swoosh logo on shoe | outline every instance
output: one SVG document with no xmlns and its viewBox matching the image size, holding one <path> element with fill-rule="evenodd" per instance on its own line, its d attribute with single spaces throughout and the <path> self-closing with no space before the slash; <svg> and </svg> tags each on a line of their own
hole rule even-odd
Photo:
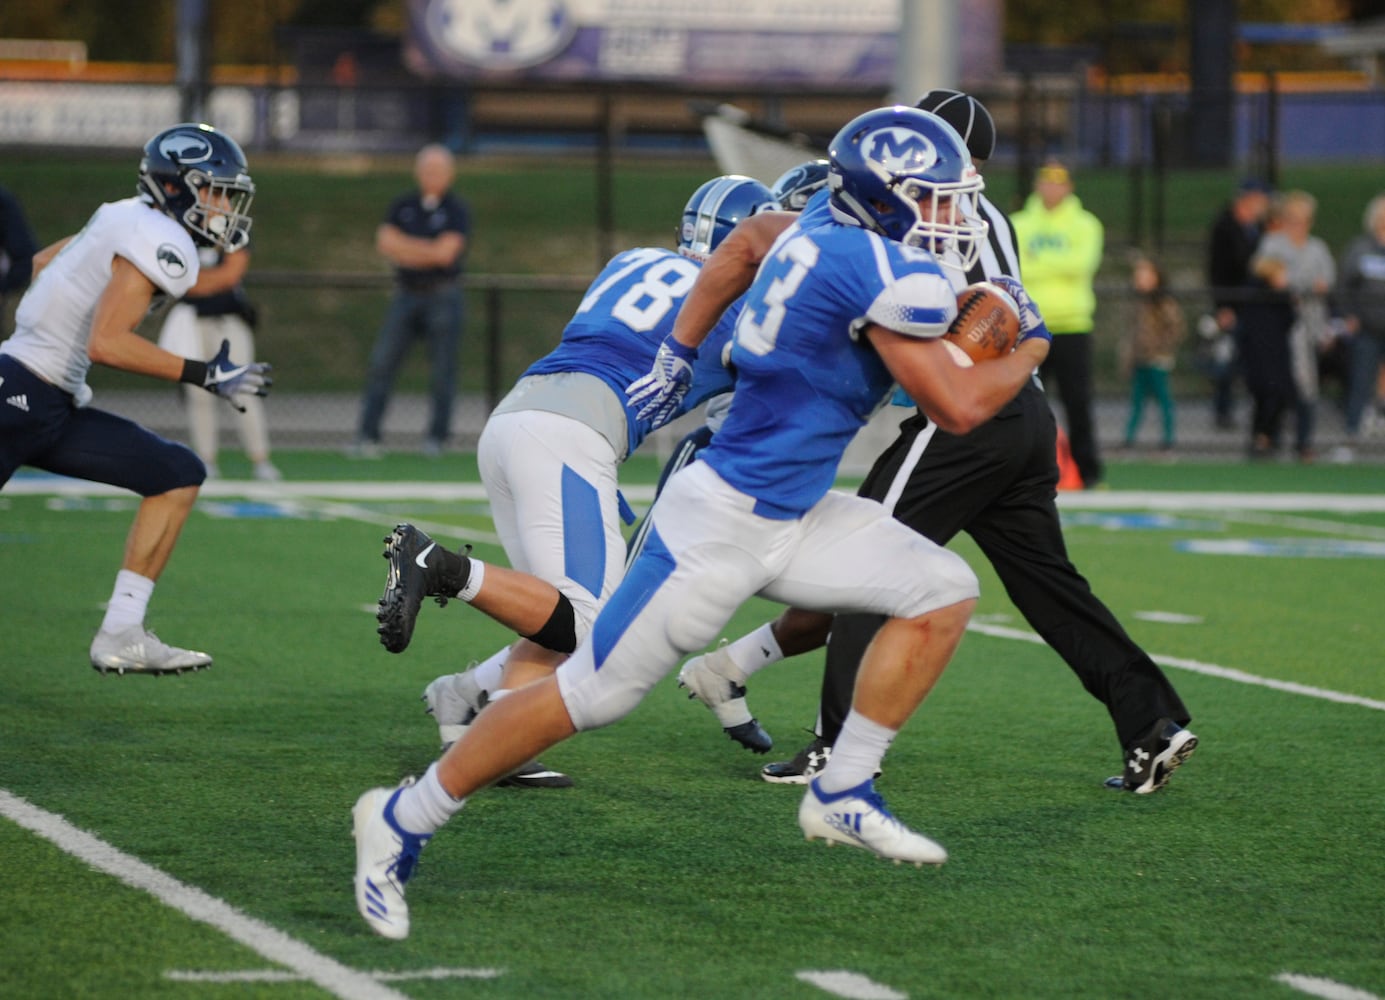
<svg viewBox="0 0 1385 1000">
<path fill-rule="evenodd" d="M 426 562 L 427 555 L 436 547 L 436 542 L 431 542 L 428 546 L 418 554 L 414 560 L 417 566 L 423 569 L 427 569 Z"/>
</svg>

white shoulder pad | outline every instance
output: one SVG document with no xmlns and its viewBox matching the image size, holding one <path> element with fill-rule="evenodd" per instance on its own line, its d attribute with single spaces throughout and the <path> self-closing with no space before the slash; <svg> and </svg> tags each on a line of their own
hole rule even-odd
<svg viewBox="0 0 1385 1000">
<path fill-rule="evenodd" d="M 136 213 L 136 225 L 118 240 L 117 252 L 126 257 L 160 289 L 172 297 L 181 298 L 195 282 L 201 269 L 196 245 L 183 227 L 166 216 L 148 209 Z"/>
<path fill-rule="evenodd" d="M 956 298 L 949 281 L 941 273 L 917 271 L 905 274 L 886 283 L 866 312 L 866 320 L 901 334 L 922 339 L 934 339 L 944 334 L 956 313 Z"/>
</svg>

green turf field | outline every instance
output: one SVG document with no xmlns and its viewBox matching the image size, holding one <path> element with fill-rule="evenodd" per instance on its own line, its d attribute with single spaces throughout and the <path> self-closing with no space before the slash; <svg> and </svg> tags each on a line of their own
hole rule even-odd
<svg viewBox="0 0 1385 1000">
<path fill-rule="evenodd" d="M 215 653 L 213 670 L 179 678 L 99 677 L 85 656 L 110 587 L 133 504 L 126 496 L 34 496 L 20 479 L 0 494 L 0 649 L 5 695 L 0 714 L 0 996 L 21 998 L 594 997 L 1073 997 L 1294 998 L 1317 980 L 1336 984 L 1341 997 L 1385 996 L 1385 583 L 1385 486 L 1380 469 L 1112 465 L 1109 491 L 1064 498 L 1072 556 L 1128 628 L 1166 667 L 1192 710 L 1201 748 L 1161 794 L 1137 798 L 1100 787 L 1120 762 L 1107 717 L 1050 650 L 1035 642 L 968 541 L 956 543 L 983 578 L 975 627 L 933 695 L 894 745 L 878 787 L 901 818 L 946 845 L 952 857 L 940 870 L 893 866 L 861 851 L 804 843 L 795 821 L 799 791 L 758 780 L 759 759 L 722 737 L 709 713 L 664 680 L 630 718 L 543 755 L 578 781 L 569 791 L 495 790 L 480 794 L 430 845 L 409 894 L 415 931 L 405 943 L 372 936 L 353 908 L 350 807 L 361 790 L 426 768 L 437 739 L 417 697 L 428 680 L 498 649 L 506 633 L 469 607 L 426 605 L 411 649 L 393 657 L 376 644 L 371 609 L 384 579 L 379 540 L 397 519 L 415 519 L 498 560 L 483 500 L 354 499 L 345 479 L 362 468 L 327 455 L 284 453 L 289 480 L 338 480 L 336 498 L 204 496 L 155 595 L 148 622 L 168 640 Z M 820 656 L 801 657 L 755 676 L 750 701 L 786 757 L 803 743 L 815 709 Z M 1204 498 L 1194 509 L 1158 510 L 1149 490 L 1259 492 L 1255 510 Z M 390 456 L 375 483 L 423 479 L 410 456 Z M 755 601 L 724 632 L 735 636 L 776 612 Z M 1274 496 L 1315 493 L 1309 509 L 1272 510 Z M 650 482 L 653 465 L 636 458 L 626 479 Z M 474 480 L 468 458 L 445 467 Z"/>
</svg>

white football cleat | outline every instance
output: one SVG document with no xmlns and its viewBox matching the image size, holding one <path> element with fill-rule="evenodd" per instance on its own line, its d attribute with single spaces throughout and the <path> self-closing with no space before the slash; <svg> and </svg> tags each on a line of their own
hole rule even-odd
<svg viewBox="0 0 1385 1000">
<path fill-rule="evenodd" d="M 882 797 L 873 789 L 873 779 L 839 793 L 825 793 L 820 786 L 820 779 L 812 779 L 800 805 L 798 820 L 807 840 L 822 839 L 829 844 L 840 843 L 863 848 L 898 863 L 909 862 L 920 867 L 924 864 L 940 865 L 947 860 L 947 852 L 942 846 L 907 827 L 890 813 Z"/>
<path fill-rule="evenodd" d="M 746 676 L 731 658 L 723 641 L 714 651 L 689 659 L 680 670 L 677 684 L 690 692 L 689 697 L 700 701 L 713 711 L 725 732 L 734 740 L 755 753 L 765 753 L 772 749 L 773 739 L 751 714 L 746 699 Z"/>
<path fill-rule="evenodd" d="M 92 667 L 103 673 L 179 674 L 210 667 L 213 661 L 209 654 L 168 645 L 141 625 L 132 625 L 118 632 L 99 631 L 91 643 L 90 656 Z"/>
<path fill-rule="evenodd" d="M 433 716 L 438 727 L 443 751 L 460 738 L 485 703 L 486 692 L 475 677 L 475 664 L 466 671 L 438 677 L 426 687 L 421 698 L 425 701 L 427 713 Z"/>
<path fill-rule="evenodd" d="M 372 930 L 389 939 L 407 938 L 410 928 L 408 908 L 404 896 L 404 886 L 412 874 L 422 848 L 432 836 L 407 833 L 394 821 L 394 807 L 400 793 L 415 781 L 408 777 L 396 788 L 373 788 L 361 795 L 353 809 L 353 833 L 356 843 L 355 893 L 358 910 Z"/>
</svg>

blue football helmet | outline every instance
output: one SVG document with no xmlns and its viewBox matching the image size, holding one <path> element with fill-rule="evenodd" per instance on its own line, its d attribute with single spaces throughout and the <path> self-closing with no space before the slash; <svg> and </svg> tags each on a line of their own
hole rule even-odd
<svg viewBox="0 0 1385 1000">
<path fill-rule="evenodd" d="M 814 159 L 789 169 L 772 184 L 770 190 L 782 210 L 796 212 L 801 212 L 812 195 L 828 184 L 829 161 L 825 159 Z"/>
<path fill-rule="evenodd" d="M 678 253 L 696 260 L 705 260 L 740 221 L 759 212 L 778 208 L 774 197 L 766 186 L 749 177 L 738 175 L 724 175 L 706 182 L 695 191 L 684 208 L 678 242 Z"/>
<path fill-rule="evenodd" d="M 215 247 L 229 253 L 242 249 L 248 242 L 251 221 L 249 210 L 255 190 L 243 151 L 232 138 L 206 124 L 182 123 L 156 134 L 145 146 L 139 170 L 137 193 L 180 223 L 199 244 Z"/>
<path fill-rule="evenodd" d="M 930 250 L 942 263 L 968 269 L 977 261 L 988 225 L 971 213 L 975 196 L 985 187 L 959 134 L 939 116 L 913 108 L 896 106 L 873 110 L 857 117 L 842 128 L 829 146 L 829 184 L 832 214 L 840 221 L 865 228 L 904 244 Z"/>
</svg>

